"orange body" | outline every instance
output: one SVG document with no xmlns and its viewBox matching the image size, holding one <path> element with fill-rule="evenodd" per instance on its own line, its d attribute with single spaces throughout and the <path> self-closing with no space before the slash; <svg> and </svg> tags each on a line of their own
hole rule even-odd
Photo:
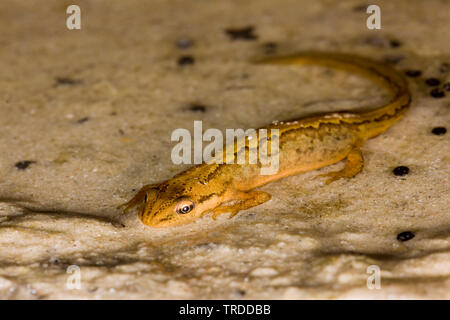
<svg viewBox="0 0 450 320">
<path fill-rule="evenodd" d="M 253 189 L 281 178 L 321 168 L 346 159 L 346 166 L 340 171 L 322 175 L 328 177 L 327 184 L 341 178 L 351 178 L 363 169 L 363 159 L 360 149 L 366 140 L 382 133 L 401 118 L 408 108 L 411 98 L 406 82 L 402 75 L 390 67 L 369 59 L 353 55 L 331 53 L 311 52 L 285 57 L 273 58 L 256 62 L 262 64 L 295 65 L 310 64 L 339 69 L 361 75 L 384 87 L 391 95 L 390 103 L 372 111 L 364 112 L 335 112 L 269 125 L 265 129 L 279 129 L 279 168 L 277 173 L 272 175 L 262 175 L 260 171 L 261 163 L 251 164 L 227 164 L 205 163 L 194 167 L 177 175 L 171 179 L 158 184 L 146 185 L 128 202 L 123 205 L 126 211 L 139 204 L 139 218 L 145 224 L 152 227 L 168 227 L 188 223 L 212 211 L 214 220 L 219 214 L 230 212 L 232 217 L 240 211 L 268 201 L 271 197 L 269 193 L 258 191 Z M 244 142 L 248 146 L 249 140 Z"/>
</svg>

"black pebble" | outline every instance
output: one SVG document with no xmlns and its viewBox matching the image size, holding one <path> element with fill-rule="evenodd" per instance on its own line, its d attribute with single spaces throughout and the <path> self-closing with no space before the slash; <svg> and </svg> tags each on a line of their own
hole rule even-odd
<svg viewBox="0 0 450 320">
<path fill-rule="evenodd" d="M 191 65 L 195 63 L 195 59 L 191 56 L 181 56 L 178 60 L 178 65 Z"/>
<path fill-rule="evenodd" d="M 447 131 L 448 130 L 444 127 L 437 127 L 433 128 L 431 132 L 435 135 L 444 135 Z"/>
<path fill-rule="evenodd" d="M 83 118 L 82 118 L 78 120 L 77 119 L 77 123 L 81 124 L 87 122 L 89 119 L 89 117 L 85 117 Z"/>
<path fill-rule="evenodd" d="M 397 176 L 403 176 L 408 174 L 409 172 L 409 168 L 405 166 L 399 166 L 393 169 L 393 174 Z"/>
<path fill-rule="evenodd" d="M 438 88 L 435 88 L 430 91 L 430 96 L 432 96 L 434 98 L 440 98 L 445 97 L 445 93 L 442 89 Z"/>
<path fill-rule="evenodd" d="M 442 86 L 442 88 L 443 90 L 450 91 L 450 82 L 446 83 Z"/>
<path fill-rule="evenodd" d="M 422 72 L 419 70 L 406 70 L 405 73 L 408 77 L 417 77 L 421 76 Z"/>
<path fill-rule="evenodd" d="M 399 41 L 394 39 L 390 41 L 390 45 L 392 48 L 396 48 L 401 46 L 403 44 Z"/>
<path fill-rule="evenodd" d="M 402 242 L 410 240 L 414 238 L 415 237 L 414 233 L 413 233 L 409 231 L 404 231 L 406 232 L 402 232 L 397 235 L 397 240 L 402 241 Z"/>
<path fill-rule="evenodd" d="M 77 85 L 82 84 L 83 81 L 78 79 L 74 79 L 65 77 L 57 77 L 56 80 L 57 84 L 60 85 Z"/>
<path fill-rule="evenodd" d="M 238 295 L 242 296 L 246 295 L 246 291 L 244 290 L 238 289 L 240 290 L 237 290 Z"/>
<path fill-rule="evenodd" d="M 429 86 L 438 86 L 440 84 L 440 80 L 436 78 L 429 78 L 425 80 L 425 83 Z"/>
<path fill-rule="evenodd" d="M 188 108 L 190 111 L 195 112 L 200 112 L 205 113 L 207 108 L 206 107 L 206 106 L 199 104 L 191 104 Z"/>
<path fill-rule="evenodd" d="M 254 40 L 258 39 L 258 36 L 253 33 L 254 31 L 254 27 L 252 26 L 246 26 L 248 27 L 238 28 L 229 28 L 224 31 L 228 34 L 227 35 L 232 39 L 230 40 Z"/>
<path fill-rule="evenodd" d="M 20 161 L 15 163 L 15 167 L 20 170 L 24 170 L 28 168 L 30 164 L 36 163 L 36 161 L 26 160 L 22 161 Z"/>
</svg>

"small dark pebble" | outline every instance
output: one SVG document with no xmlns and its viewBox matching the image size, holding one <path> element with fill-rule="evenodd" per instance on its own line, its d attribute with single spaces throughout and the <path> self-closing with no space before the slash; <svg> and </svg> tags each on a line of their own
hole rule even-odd
<svg viewBox="0 0 450 320">
<path fill-rule="evenodd" d="M 440 98 L 445 97 L 445 93 L 442 89 L 438 88 L 435 88 L 430 91 L 430 96 L 432 96 L 434 98 Z"/>
<path fill-rule="evenodd" d="M 442 86 L 442 88 L 443 90 L 450 91 L 450 82 L 446 83 Z"/>
<path fill-rule="evenodd" d="M 57 84 L 60 85 L 78 85 L 83 83 L 83 81 L 78 79 L 74 79 L 65 77 L 57 77 L 56 80 Z"/>
<path fill-rule="evenodd" d="M 246 26 L 248 27 L 238 28 L 229 28 L 225 30 L 226 34 L 232 39 L 230 40 L 254 40 L 258 39 L 258 36 L 253 33 L 254 31 L 254 27 L 252 26 Z"/>
<path fill-rule="evenodd" d="M 195 59 L 191 56 L 181 56 L 178 60 L 178 65 L 184 66 L 185 65 L 191 65 L 195 63 Z"/>
<path fill-rule="evenodd" d="M 275 52 L 277 48 L 277 43 L 273 42 L 268 42 L 263 44 L 263 47 L 266 54 L 270 54 L 275 53 Z"/>
<path fill-rule="evenodd" d="M 405 73 L 408 77 L 417 77 L 421 76 L 422 72 L 419 70 L 406 70 Z"/>
<path fill-rule="evenodd" d="M 193 45 L 193 41 L 189 39 L 185 38 L 181 39 L 178 39 L 176 42 L 176 46 L 181 49 L 185 49 L 189 48 Z"/>
<path fill-rule="evenodd" d="M 404 59 L 404 56 L 398 55 L 388 55 L 384 56 L 384 62 L 392 64 L 396 64 L 400 62 L 400 61 Z"/>
<path fill-rule="evenodd" d="M 442 73 L 446 73 L 450 71 L 450 64 L 443 62 L 445 63 L 442 63 L 439 69 L 440 72 Z"/>
<path fill-rule="evenodd" d="M 436 78 L 429 78 L 425 80 L 425 83 L 429 86 L 436 86 L 440 85 L 440 80 Z"/>
<path fill-rule="evenodd" d="M 89 121 L 89 117 L 85 117 L 83 118 L 82 118 L 78 120 L 77 119 L 77 123 L 81 124 L 86 122 Z"/>
<path fill-rule="evenodd" d="M 397 240 L 402 241 L 402 242 L 410 240 L 414 238 L 415 237 L 414 233 L 413 233 L 409 231 L 404 231 L 406 232 L 402 232 L 397 235 Z"/>
<path fill-rule="evenodd" d="M 241 289 L 237 290 L 238 295 L 243 296 L 247 293 L 246 292 L 245 290 L 239 290 Z"/>
<path fill-rule="evenodd" d="M 397 176 L 403 176 L 408 174 L 409 172 L 409 168 L 405 166 L 399 166 L 393 169 L 393 174 Z"/>
<path fill-rule="evenodd" d="M 431 132 L 435 135 L 444 135 L 447 131 L 448 130 L 444 127 L 437 127 L 433 128 Z"/>
<path fill-rule="evenodd" d="M 390 45 L 392 48 L 396 48 L 401 46 L 402 44 L 399 40 L 393 39 L 394 40 L 390 40 Z"/>
<path fill-rule="evenodd" d="M 205 113 L 207 108 L 206 107 L 206 106 L 199 104 L 191 104 L 188 108 L 190 111 L 195 112 L 200 112 Z"/>
<path fill-rule="evenodd" d="M 36 163 L 36 161 L 28 160 L 24 160 L 26 161 L 20 161 L 15 163 L 15 167 L 20 170 L 24 170 L 28 168 L 30 164 Z"/>
</svg>

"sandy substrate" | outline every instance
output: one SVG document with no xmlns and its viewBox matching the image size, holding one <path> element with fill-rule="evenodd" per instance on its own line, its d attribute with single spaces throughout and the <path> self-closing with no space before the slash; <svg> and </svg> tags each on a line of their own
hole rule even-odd
<svg viewBox="0 0 450 320">
<path fill-rule="evenodd" d="M 450 3 L 442 1 L 378 1 L 382 10 L 382 30 L 368 30 L 365 25 L 364 1 L 301 1 L 297 0 L 207 1 L 76 1 L 82 9 L 82 30 L 68 31 L 65 26 L 65 10 L 70 1 L 0 1 L 0 297 L 6 299 L 50 299 L 71 298 L 104 299 L 185 299 L 245 299 L 450 298 L 450 244 L 449 183 L 450 167 L 449 134 L 433 135 L 432 128 L 449 126 L 450 91 L 442 98 L 433 98 L 424 80 L 431 77 L 450 83 L 450 20 Z M 253 58 L 297 52 L 308 49 L 351 52 L 394 63 L 399 70 L 422 70 L 422 76 L 408 79 L 413 93 L 412 108 L 402 121 L 364 146 L 365 168 L 357 177 L 325 185 L 315 172 L 287 178 L 262 188 L 273 195 L 272 200 L 229 219 L 223 215 L 215 222 L 208 216 L 189 225 L 166 229 L 152 229 L 141 224 L 134 212 L 124 215 L 114 208 L 131 197 L 140 186 L 165 180 L 187 167 L 171 163 L 171 132 L 177 128 L 192 129 L 194 120 L 203 120 L 203 128 L 257 128 L 274 120 L 290 119 L 313 112 L 377 106 L 384 102 L 383 92 L 361 78 L 320 68 L 286 69 L 256 66 L 248 62 Z M 369 290 L 367 267 L 375 265 L 381 269 L 381 289 Z M 69 265 L 81 268 L 81 290 L 67 288 Z M 225 29 L 255 27 L 233 40 Z M 391 171 L 399 165 L 411 169 L 406 176 L 395 176 Z M 416 236 L 408 241 L 397 241 L 397 234 L 410 231 Z M 180 65 L 176 62 L 183 56 L 193 57 L 194 63 Z M 320 172 L 341 167 L 341 163 Z"/>
</svg>

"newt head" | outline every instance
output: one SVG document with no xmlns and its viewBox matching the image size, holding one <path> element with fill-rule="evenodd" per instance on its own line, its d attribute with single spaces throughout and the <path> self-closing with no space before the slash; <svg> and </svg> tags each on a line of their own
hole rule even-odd
<svg viewBox="0 0 450 320">
<path fill-rule="evenodd" d="M 218 205 L 213 195 L 209 196 L 199 195 L 187 192 L 189 189 L 177 187 L 176 185 L 170 185 L 164 184 L 164 186 L 146 191 L 143 197 L 139 211 L 138 216 L 145 225 L 159 228 L 176 226 L 188 223 L 204 215 Z"/>
</svg>

